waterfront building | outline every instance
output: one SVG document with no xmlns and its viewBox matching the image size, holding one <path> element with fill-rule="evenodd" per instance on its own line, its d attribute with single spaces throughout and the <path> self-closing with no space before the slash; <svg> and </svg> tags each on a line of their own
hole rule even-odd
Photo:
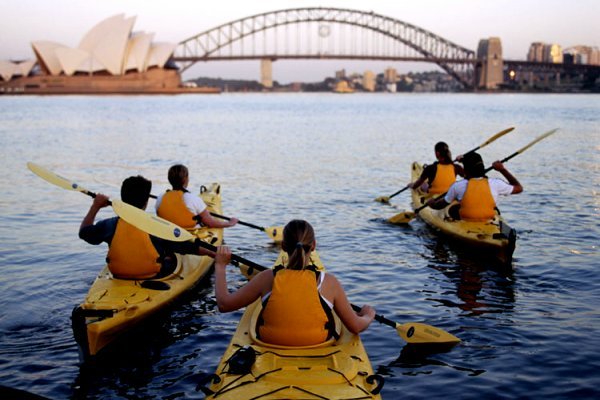
<svg viewBox="0 0 600 400">
<path fill-rule="evenodd" d="M 16 63 L 4 61 L 0 63 L 0 93 L 62 94 L 75 93 L 179 93 L 183 89 L 187 92 L 216 92 L 212 88 L 184 88 L 177 67 L 169 62 L 177 44 L 171 43 L 154 43 L 154 33 L 132 32 L 136 17 L 126 18 L 124 14 L 118 14 L 99 22 L 86 33 L 75 48 L 47 40 L 39 40 L 31 43 L 36 60 Z"/>
<path fill-rule="evenodd" d="M 365 71 L 363 75 L 362 84 L 363 88 L 365 91 L 374 92 L 376 88 L 376 77 L 375 75 L 372 71 L 368 70 L 366 71 Z"/>
</svg>

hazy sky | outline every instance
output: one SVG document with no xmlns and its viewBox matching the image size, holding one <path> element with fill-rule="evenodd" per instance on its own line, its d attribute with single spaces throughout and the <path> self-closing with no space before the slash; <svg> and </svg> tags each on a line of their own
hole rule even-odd
<svg viewBox="0 0 600 400">
<path fill-rule="evenodd" d="M 176 43 L 221 24 L 256 14 L 288 8 L 305 7 L 335 7 L 371 11 L 419 26 L 467 48 L 475 50 L 480 39 L 495 36 L 501 37 L 504 57 L 508 59 L 524 59 L 531 42 L 537 41 L 560 44 L 564 48 L 580 44 L 600 46 L 600 0 L 376 0 L 333 0 L 311 1 L 277 0 L 244 1 L 222 0 L 213 1 L 173 0 L 0 0 L 1 17 L 0 28 L 0 60 L 34 58 L 30 43 L 37 40 L 50 40 L 75 48 L 83 35 L 94 25 L 107 17 L 121 13 L 137 17 L 134 29 L 155 33 L 155 41 Z M 362 62 L 341 60 L 329 61 L 313 61 L 278 61 L 273 64 L 274 79 L 283 83 L 293 81 L 317 81 L 334 74 L 335 70 L 344 68 L 349 72 L 364 72 L 367 68 L 379 73 L 390 64 L 401 72 L 436 69 L 433 64 L 416 63 Z M 200 76 L 231 78 L 259 79 L 259 61 L 203 63 L 189 70 L 185 78 Z"/>
</svg>

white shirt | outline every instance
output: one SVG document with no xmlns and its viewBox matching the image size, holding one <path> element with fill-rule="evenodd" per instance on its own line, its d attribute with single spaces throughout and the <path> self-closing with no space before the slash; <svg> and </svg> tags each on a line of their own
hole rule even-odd
<svg viewBox="0 0 600 400">
<path fill-rule="evenodd" d="M 488 178 L 489 183 L 492 196 L 495 202 L 497 203 L 497 199 L 499 195 L 506 196 L 512 194 L 513 189 L 514 187 L 503 180 L 498 178 Z M 468 180 L 464 179 L 454 183 L 449 189 L 444 199 L 447 203 L 451 203 L 454 199 L 461 201 L 466 191 Z M 485 178 L 472 178 L 480 180 Z"/>
</svg>

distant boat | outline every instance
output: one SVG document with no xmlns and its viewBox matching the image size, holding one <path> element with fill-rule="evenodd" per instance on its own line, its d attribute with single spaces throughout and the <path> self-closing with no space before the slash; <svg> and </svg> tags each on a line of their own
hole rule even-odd
<svg viewBox="0 0 600 400">
<path fill-rule="evenodd" d="M 342 80 L 342 81 L 337 82 L 333 90 L 334 93 L 354 93 L 355 90 L 351 87 L 350 87 L 346 81 Z"/>
</svg>

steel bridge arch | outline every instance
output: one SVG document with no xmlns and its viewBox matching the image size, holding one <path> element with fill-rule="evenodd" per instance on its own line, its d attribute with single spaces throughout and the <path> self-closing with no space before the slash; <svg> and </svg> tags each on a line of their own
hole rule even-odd
<svg viewBox="0 0 600 400">
<path fill-rule="evenodd" d="M 323 58 L 348 58 L 355 59 L 362 58 L 434 62 L 465 86 L 472 89 L 475 85 L 474 78 L 474 70 L 478 61 L 475 57 L 475 52 L 452 42 L 424 29 L 397 19 L 375 13 L 349 9 L 316 7 L 318 8 L 292 8 L 258 14 L 229 22 L 195 35 L 179 43 L 174 53 L 173 60 L 182 64 L 182 72 L 197 62 L 214 60 L 255 59 L 269 58 L 274 59 Z M 309 23 L 311 22 L 328 23 L 354 26 L 372 31 L 399 42 L 416 51 L 422 56 L 412 58 L 388 56 L 375 57 L 350 55 L 325 55 L 321 54 L 309 55 L 271 54 L 233 55 L 225 56 L 217 55 L 218 52 L 246 38 L 264 31 L 285 25 Z"/>
</svg>

